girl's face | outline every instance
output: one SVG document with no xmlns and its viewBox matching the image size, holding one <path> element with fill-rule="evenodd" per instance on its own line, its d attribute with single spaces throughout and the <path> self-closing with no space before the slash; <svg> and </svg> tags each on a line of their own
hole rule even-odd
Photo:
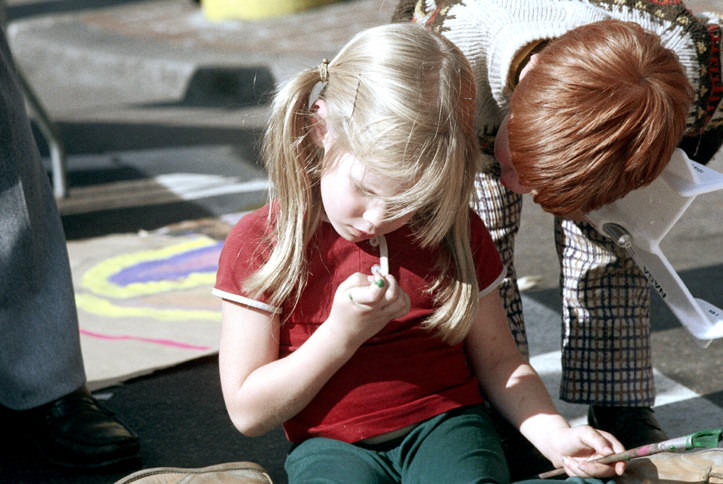
<svg viewBox="0 0 723 484">
<path fill-rule="evenodd" d="M 321 198 L 326 217 L 340 236 L 349 241 L 358 242 L 395 231 L 407 223 L 414 214 L 410 214 L 394 219 L 386 219 L 386 198 L 399 194 L 405 187 L 400 187 L 398 181 L 371 171 L 351 154 L 345 153 L 331 166 L 327 168 L 321 176 L 320 185 Z"/>
<path fill-rule="evenodd" d="M 495 139 L 494 150 L 495 157 L 499 162 L 501 169 L 500 179 L 503 185 L 512 191 L 520 194 L 529 193 L 531 188 L 521 184 L 516 170 L 511 161 L 507 126 L 509 118 L 508 114 L 503 120 L 499 128 Z"/>
</svg>

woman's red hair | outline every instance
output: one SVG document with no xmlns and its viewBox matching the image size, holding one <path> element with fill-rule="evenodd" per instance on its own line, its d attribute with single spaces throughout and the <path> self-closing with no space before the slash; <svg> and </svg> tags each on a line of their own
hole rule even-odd
<svg viewBox="0 0 723 484">
<path fill-rule="evenodd" d="M 607 20 L 577 28 L 550 42 L 538 55 L 538 63 L 523 77 L 512 96 L 508 128 L 511 158 L 522 184 L 535 189 L 534 200 L 550 213 L 567 217 L 576 211 L 588 212 L 620 198 L 632 190 L 650 183 L 662 172 L 683 134 L 692 97 L 692 88 L 675 53 L 663 47 L 658 36 L 644 30 L 635 23 Z"/>
</svg>

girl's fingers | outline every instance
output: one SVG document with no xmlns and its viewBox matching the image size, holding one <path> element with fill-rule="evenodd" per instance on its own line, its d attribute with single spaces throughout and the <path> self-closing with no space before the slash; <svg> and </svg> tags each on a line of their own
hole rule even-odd
<svg viewBox="0 0 723 484">
<path fill-rule="evenodd" d="M 407 293 L 400 288 L 393 276 L 387 276 L 388 288 L 385 294 L 385 298 L 389 304 L 389 310 L 391 314 L 391 318 L 394 319 L 402 316 L 408 313 L 410 308 L 410 299 Z"/>
<path fill-rule="evenodd" d="M 384 296 L 393 308 L 393 319 L 403 316 L 409 312 L 411 304 L 409 295 L 398 285 L 396 279 L 390 275 L 385 278 L 388 282 L 388 288 Z"/>
<path fill-rule="evenodd" d="M 581 477 L 612 477 L 616 475 L 620 475 L 624 472 L 625 466 L 625 462 L 619 462 L 614 464 L 601 464 L 590 461 L 580 461 L 575 463 L 569 463 L 564 467 L 568 468 L 568 475 L 571 471 L 573 473 L 569 475 L 575 475 Z"/>
<path fill-rule="evenodd" d="M 356 273 L 344 282 L 349 286 L 346 290 L 347 296 L 349 300 L 356 304 L 368 307 L 375 307 L 379 301 L 383 300 L 388 285 L 383 278 L 372 279 L 368 276 L 360 273 Z"/>
<path fill-rule="evenodd" d="M 379 274 L 375 274 L 370 276 L 365 276 L 365 281 L 361 284 L 351 285 L 347 290 L 347 296 L 350 301 L 357 305 L 366 309 L 377 309 L 391 315 L 390 320 L 405 314 L 409 311 L 410 303 L 409 297 L 399 286 L 396 280 L 391 274 L 383 277 Z M 355 284 L 359 282 L 358 279 L 354 279 Z"/>
<path fill-rule="evenodd" d="M 339 285 L 338 290 L 349 291 L 349 290 L 361 287 L 368 285 L 368 276 L 362 273 L 358 272 L 351 275 Z"/>
<path fill-rule="evenodd" d="M 612 450 L 612 453 L 618 453 L 622 452 L 626 449 L 621 442 L 612 434 L 606 431 L 595 429 L 596 433 L 600 434 L 606 440 L 607 444 L 611 446 Z"/>
</svg>

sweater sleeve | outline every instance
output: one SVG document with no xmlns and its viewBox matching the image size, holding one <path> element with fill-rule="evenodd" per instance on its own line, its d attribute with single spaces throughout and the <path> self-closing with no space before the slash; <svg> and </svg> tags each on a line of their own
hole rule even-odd
<svg viewBox="0 0 723 484">
<path fill-rule="evenodd" d="M 690 158 L 702 163 L 707 163 L 719 150 L 723 142 L 723 81 L 721 71 L 723 60 L 722 50 L 723 44 L 723 13 L 704 12 L 694 19 L 699 38 L 696 43 L 700 76 L 700 83 L 696 91 L 696 100 L 694 104 L 693 120 L 680 145 Z"/>
</svg>

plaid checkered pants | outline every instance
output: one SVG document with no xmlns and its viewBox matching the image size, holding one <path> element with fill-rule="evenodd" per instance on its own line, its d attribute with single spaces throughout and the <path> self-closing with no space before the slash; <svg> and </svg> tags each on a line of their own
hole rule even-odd
<svg viewBox="0 0 723 484">
<path fill-rule="evenodd" d="M 655 392 L 650 351 L 649 286 L 647 279 L 630 258 L 610 240 L 599 234 L 591 225 L 555 218 L 555 240 L 561 265 L 562 319 L 562 377 L 560 396 L 562 400 L 575 403 L 626 406 L 650 406 L 654 404 Z M 522 307 L 513 260 L 514 240 L 519 228 L 523 197 L 507 190 L 500 182 L 497 173 L 480 173 L 477 178 L 478 212 L 494 239 L 507 270 L 506 276 L 500 288 L 512 333 L 519 348 L 525 355 L 529 354 Z"/>
</svg>

